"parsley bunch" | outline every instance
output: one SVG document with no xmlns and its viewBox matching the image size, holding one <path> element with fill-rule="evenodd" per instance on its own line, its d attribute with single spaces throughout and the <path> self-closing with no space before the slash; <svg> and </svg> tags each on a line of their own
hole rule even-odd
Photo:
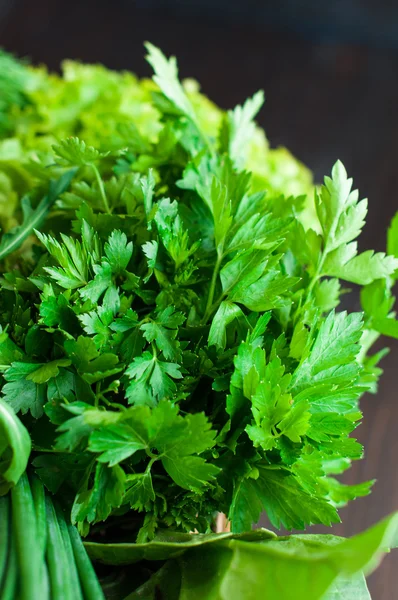
<svg viewBox="0 0 398 600">
<path fill-rule="evenodd" d="M 201 95 L 192 81 L 180 84 L 175 62 L 148 43 L 148 59 L 156 74 L 151 82 L 89 66 L 66 63 L 63 79 L 17 63 L 20 78 L 9 80 L 10 95 L 19 100 L 2 104 L 3 139 L 0 143 L 0 199 L 2 203 L 0 349 L 2 406 L 18 414 L 32 441 L 31 467 L 49 491 L 62 499 L 81 534 L 95 536 L 106 520 L 118 540 L 118 522 L 128 523 L 128 530 L 139 545 L 153 539 L 159 530 L 211 533 L 218 511 L 227 515 L 235 535 L 251 529 L 264 510 L 274 528 L 302 529 L 311 524 L 339 522 L 338 508 L 356 497 L 368 495 L 372 482 L 348 486 L 335 479 L 364 453 L 352 434 L 362 416 L 357 402 L 366 391 L 375 391 L 383 352 L 368 354 L 380 332 L 398 337 L 391 288 L 398 269 L 398 220 L 394 220 L 389 233 L 388 254 L 357 251 L 357 240 L 366 219 L 367 201 L 360 200 L 340 161 L 314 195 L 308 172 L 283 150 L 270 150 L 254 119 L 264 100 L 261 92 L 226 114 Z M 364 313 L 337 311 L 341 297 L 351 283 L 360 286 Z M 0 466 L 0 485 L 6 485 L 8 471 Z M 14 60 L 0 54 L 0 62 Z"/>
</svg>

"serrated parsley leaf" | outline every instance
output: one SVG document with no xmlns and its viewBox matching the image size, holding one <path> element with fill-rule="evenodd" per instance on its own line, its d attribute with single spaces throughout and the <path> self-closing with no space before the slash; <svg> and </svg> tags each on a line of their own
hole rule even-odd
<svg viewBox="0 0 398 600">
<path fill-rule="evenodd" d="M 199 490 L 217 475 L 219 469 L 213 465 L 208 463 L 201 456 L 197 456 L 213 446 L 215 439 L 215 431 L 211 429 L 211 425 L 202 413 L 183 417 L 178 414 L 178 407 L 166 401 L 162 401 L 152 411 L 149 407 L 139 406 L 131 408 L 123 415 L 120 423 L 93 432 L 90 439 L 89 449 L 94 452 L 101 452 L 100 461 L 113 465 L 127 458 L 140 450 L 156 449 L 158 454 L 153 457 L 161 460 L 164 467 L 176 484 L 185 489 Z"/>
<path fill-rule="evenodd" d="M 294 396 L 300 394 L 300 398 L 304 397 L 306 389 L 310 394 L 317 385 L 339 386 L 343 387 L 355 381 L 360 371 L 360 366 L 356 359 L 360 350 L 359 342 L 362 334 L 362 315 L 358 313 L 347 314 L 346 312 L 336 313 L 332 311 L 321 325 L 307 356 L 302 360 L 292 377 L 290 388 Z"/>
<path fill-rule="evenodd" d="M 162 311 L 157 315 L 155 320 L 142 324 L 140 327 L 146 340 L 150 343 L 155 342 L 159 350 L 163 352 L 164 357 L 169 360 L 178 360 L 181 353 L 178 342 L 176 339 L 178 328 L 185 320 L 185 316 L 180 312 L 176 312 L 174 308 L 170 306 Z"/>
<path fill-rule="evenodd" d="M 50 327 L 57 326 L 71 334 L 78 333 L 81 329 L 76 315 L 71 308 L 66 297 L 62 294 L 56 295 L 50 295 L 43 299 L 40 305 L 40 315 L 44 324 Z"/>
<path fill-rule="evenodd" d="M 328 255 L 323 268 L 323 274 L 334 277 L 338 277 L 347 281 L 361 285 L 366 285 L 378 279 L 385 278 L 393 274 L 398 267 L 398 259 L 392 256 L 388 256 L 383 252 L 374 253 L 373 251 L 366 251 L 356 256 L 356 244 L 352 243 L 347 247 L 342 251 L 339 249 Z"/>
<path fill-rule="evenodd" d="M 62 245 L 54 238 L 48 235 L 43 234 L 37 231 L 36 234 L 39 239 L 60 266 L 58 267 L 45 267 L 45 269 L 56 282 L 62 287 L 66 289 L 75 289 L 86 284 L 88 279 L 88 257 L 85 249 L 79 241 L 65 235 L 61 234 L 63 244 Z"/>
<path fill-rule="evenodd" d="M 317 191 L 314 206 L 311 174 L 284 149 L 272 149 L 255 120 L 264 98 L 261 91 L 227 114 L 205 97 L 193 79 L 180 84 L 176 60 L 148 44 L 148 60 L 155 70 L 154 82 L 67 60 L 61 74 L 48 75 L 45 69 L 23 66 L 14 82 L 6 75 L 6 101 L 0 100 L 0 128 L 6 137 L 0 141 L 1 269 L 0 351 L 1 391 L 4 404 L 18 410 L 40 455 L 35 460 L 38 474 L 54 494 L 59 494 L 84 535 L 92 524 L 111 517 L 109 532 L 122 515 L 137 527 L 137 543 L 150 540 L 158 529 L 205 533 L 214 528 L 214 515 L 220 512 L 231 515 L 233 529 L 249 529 L 265 510 L 275 526 L 300 527 L 313 523 L 329 524 L 337 519 L 336 506 L 369 491 L 369 483 L 346 487 L 334 478 L 364 454 L 352 432 L 360 421 L 359 398 L 367 391 L 375 391 L 384 349 L 372 355 L 369 350 L 381 333 L 398 338 L 392 287 L 398 272 L 396 217 L 388 233 L 388 254 L 357 250 L 357 239 L 365 223 L 368 201 L 360 199 L 340 161 Z M 337 312 L 344 290 L 343 281 L 360 285 L 364 315 Z M 35 227 L 38 241 L 27 239 Z"/>
<path fill-rule="evenodd" d="M 80 532 L 84 535 L 88 532 L 87 524 L 103 521 L 109 516 L 114 508 L 118 508 L 122 503 L 125 487 L 125 473 L 119 466 L 109 467 L 102 464 L 97 464 L 93 481 L 90 488 L 89 485 L 76 496 L 72 509 L 72 523 L 77 524 Z"/>
<path fill-rule="evenodd" d="M 266 510 L 272 524 L 277 528 L 284 527 L 288 529 L 296 528 L 301 530 L 305 525 L 320 523 L 329 525 L 339 521 L 336 509 L 325 500 L 317 497 L 305 491 L 296 477 L 283 470 L 274 470 L 259 466 L 258 471 L 258 477 L 255 479 L 251 477 L 243 479 L 236 484 L 229 517 L 233 525 L 233 530 L 237 532 L 244 531 L 250 528 L 253 517 L 255 517 L 254 522 L 258 520 L 262 506 Z M 253 507 L 249 512 L 247 506 L 253 502 Z"/>
<path fill-rule="evenodd" d="M 79 336 L 78 340 L 68 340 L 64 343 L 64 347 L 67 354 L 84 380 L 91 384 L 111 376 L 120 372 L 122 368 L 118 366 L 119 362 L 118 356 L 108 352 L 100 354 L 93 340 L 83 336 Z"/>
<path fill-rule="evenodd" d="M 107 427 L 93 432 L 90 438 L 90 443 L 89 448 L 92 452 L 101 453 L 98 459 L 101 462 L 107 463 L 111 466 L 115 465 L 129 457 L 138 450 L 147 448 L 147 440 L 140 437 L 139 433 L 131 426 L 121 423 Z"/>
<path fill-rule="evenodd" d="M 33 382 L 22 378 L 20 378 L 13 380 L 9 380 L 3 387 L 2 391 L 4 400 L 5 400 L 17 414 L 20 410 L 24 414 L 30 411 L 33 417 L 37 419 L 43 415 L 43 407 L 46 401 L 46 391 L 44 385 L 38 385 Z"/>
<path fill-rule="evenodd" d="M 15 412 L 21 411 L 23 415 L 30 411 L 33 417 L 37 419 L 43 415 L 43 409 L 46 399 L 46 383 L 51 379 L 56 377 L 59 373 L 59 368 L 68 366 L 72 363 L 67 359 L 58 359 L 44 364 L 36 363 L 14 362 L 5 372 L 4 377 L 7 383 L 3 386 L 2 391 L 5 401 L 12 407 Z"/>
<path fill-rule="evenodd" d="M 152 406 L 159 400 L 172 397 L 177 388 L 174 379 L 181 379 L 182 377 L 179 364 L 163 361 L 156 356 L 146 351 L 140 356 L 134 358 L 132 363 L 128 368 L 126 372 L 131 381 L 126 391 L 126 396 L 130 404 L 147 404 Z"/>
<path fill-rule="evenodd" d="M 58 144 L 53 146 L 53 149 L 57 159 L 58 164 L 65 166 L 82 166 L 94 163 L 109 154 L 109 152 L 102 153 L 92 146 L 87 146 L 85 142 L 76 137 L 70 137 L 63 140 Z"/>
<path fill-rule="evenodd" d="M 229 154 L 237 169 L 244 168 L 247 158 L 247 147 L 254 133 L 255 128 L 254 119 L 264 102 L 264 95 L 263 91 L 259 91 L 251 98 L 247 99 L 243 106 L 236 106 L 234 110 L 228 112 L 227 118 L 228 128 L 228 146 Z"/>
<path fill-rule="evenodd" d="M 160 50 L 155 46 L 147 42 L 145 45 L 148 51 L 147 60 L 153 68 L 155 73 L 153 78 L 163 93 L 183 114 L 187 116 L 195 123 L 197 122 L 196 116 L 193 107 L 186 94 L 181 84 L 178 79 L 178 71 L 175 57 L 172 57 L 168 60 Z"/>
<path fill-rule="evenodd" d="M 140 511 L 147 509 L 150 509 L 151 504 L 156 498 L 153 486 L 151 472 L 147 473 L 128 475 L 126 479 L 126 492 L 124 497 L 124 501 L 129 503 L 131 508 Z"/>
<path fill-rule="evenodd" d="M 105 243 L 104 250 L 107 261 L 109 264 L 114 275 L 118 275 L 124 272 L 127 267 L 132 255 L 133 249 L 133 242 L 127 242 L 127 237 L 123 232 L 115 230 L 109 237 L 107 242 Z"/>
<path fill-rule="evenodd" d="M 316 196 L 316 210 L 322 229 L 324 240 L 324 254 L 318 274 L 341 278 L 351 282 L 363 285 L 369 284 L 374 280 L 391 275 L 398 267 L 398 260 L 391 256 L 387 256 L 383 253 L 373 253 L 373 251 L 367 251 L 357 256 L 357 243 L 352 241 L 358 237 L 364 224 L 367 211 L 367 200 L 358 201 L 358 191 L 351 191 L 352 180 L 347 178 L 347 174 L 341 162 L 337 161 L 332 170 L 332 178 L 326 177 L 324 185 Z"/>
<path fill-rule="evenodd" d="M 110 327 L 114 319 L 114 311 L 105 307 L 99 307 L 98 310 L 92 311 L 88 313 L 80 315 L 79 318 L 83 326 L 84 330 L 87 334 L 92 335 L 96 345 L 99 348 L 107 344 L 112 334 Z"/>
</svg>

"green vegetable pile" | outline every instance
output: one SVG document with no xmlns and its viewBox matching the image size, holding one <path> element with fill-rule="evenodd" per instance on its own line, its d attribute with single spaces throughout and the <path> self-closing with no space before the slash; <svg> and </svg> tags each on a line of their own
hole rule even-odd
<svg viewBox="0 0 398 600">
<path fill-rule="evenodd" d="M 345 600 L 369 598 L 363 574 L 375 566 L 380 553 L 395 543 L 396 515 L 350 541 L 314 535 L 279 537 L 267 530 L 249 531 L 265 511 L 273 528 L 302 529 L 309 525 L 339 523 L 338 508 L 370 491 L 372 481 L 348 486 L 337 479 L 364 451 L 352 435 L 362 416 L 357 402 L 365 392 L 375 392 L 384 350 L 372 354 L 371 347 L 381 334 L 398 337 L 392 288 L 398 273 L 398 217 L 394 219 L 388 234 L 388 253 L 358 252 L 356 241 L 366 220 L 367 202 L 358 196 L 340 161 L 320 188 L 314 190 L 309 172 L 284 149 L 272 150 L 254 120 L 263 102 L 262 91 L 226 114 L 210 102 L 192 81 L 179 82 L 176 62 L 148 43 L 148 59 L 155 73 L 153 81 L 139 80 L 129 73 L 115 73 L 102 67 L 66 62 L 59 77 L 0 53 L 0 268 L 1 272 L 0 313 L 0 495 L 0 532 L 8 541 L 0 549 L 0 598 L 102 598 L 93 572 L 80 566 L 87 560 L 79 532 L 109 598 L 238 600 L 264 597 L 313 600 L 336 597 L 343 589 Z M 22 505 L 35 535 L 38 565 L 32 578 L 26 541 L 19 547 Z M 359 285 L 363 312 L 337 311 L 342 296 L 351 284 Z M 232 533 L 214 533 L 217 513 L 227 514 Z M 7 585 L 19 564 L 20 585 L 7 596 Z M 63 584 L 67 564 L 72 573 L 69 585 Z M 137 562 L 134 572 L 121 566 Z"/>
</svg>

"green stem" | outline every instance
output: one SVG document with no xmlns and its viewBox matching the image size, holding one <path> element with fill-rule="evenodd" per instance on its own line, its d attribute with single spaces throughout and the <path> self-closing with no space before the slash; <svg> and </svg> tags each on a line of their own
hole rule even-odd
<svg viewBox="0 0 398 600">
<path fill-rule="evenodd" d="M 111 214 L 111 211 L 108 202 L 103 182 L 102 178 L 96 165 L 92 164 L 91 166 L 92 166 L 99 188 L 100 193 L 102 198 L 105 210 L 108 214 Z"/>
<path fill-rule="evenodd" d="M 321 273 L 325 258 L 325 254 L 323 254 L 318 264 L 316 271 L 311 280 L 307 290 L 307 295 L 308 299 L 311 296 L 313 289 L 319 278 Z"/>
<path fill-rule="evenodd" d="M 223 257 L 220 251 L 218 254 L 211 281 L 204 315 L 202 320 L 202 324 L 206 324 L 209 317 L 213 310 L 213 302 L 217 281 L 222 260 Z"/>
<path fill-rule="evenodd" d="M 157 461 L 159 457 L 157 456 L 153 456 L 152 454 L 152 457 L 145 470 L 145 474 L 149 473 L 153 464 L 153 463 Z"/>
<path fill-rule="evenodd" d="M 303 309 L 306 305 L 307 300 L 311 298 L 314 287 L 321 275 L 322 269 L 327 255 L 326 244 L 325 248 L 321 255 L 315 272 L 311 279 L 310 283 L 307 289 L 302 305 L 297 308 L 294 315 L 294 319 L 297 320 L 300 316 Z"/>
<path fill-rule="evenodd" d="M 101 382 L 97 382 L 96 385 L 95 397 L 94 402 L 95 407 L 98 408 L 99 404 L 99 400 L 101 395 Z"/>
<path fill-rule="evenodd" d="M 272 464 L 268 465 L 263 465 L 260 467 L 269 470 L 283 470 L 289 472 L 291 472 L 291 469 L 283 465 L 279 465 Z"/>
</svg>

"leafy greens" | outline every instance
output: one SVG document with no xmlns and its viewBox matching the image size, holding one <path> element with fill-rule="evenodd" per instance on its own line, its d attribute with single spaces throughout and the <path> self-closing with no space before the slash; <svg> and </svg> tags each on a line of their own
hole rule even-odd
<svg viewBox="0 0 398 600">
<path fill-rule="evenodd" d="M 201 95 L 193 81 L 180 83 L 175 58 L 168 59 L 155 47 L 147 43 L 148 59 L 155 72 L 153 81 L 139 81 L 129 73 L 113 73 L 102 67 L 66 62 L 61 77 L 21 64 L 2 53 L 0 61 L 13 64 L 19 77 L 3 79 L 7 94 L 0 105 L 1 295 L 1 378 L 0 427 L 11 414 L 17 434 L 4 449 L 16 453 L 1 477 L 11 472 L 9 483 L 15 483 L 18 438 L 28 454 L 27 430 L 32 440 L 31 466 L 49 491 L 65 498 L 72 520 L 82 535 L 95 534 L 99 523 L 125 516 L 138 544 L 147 544 L 162 530 L 211 533 L 217 511 L 228 515 L 234 535 L 249 531 L 264 510 L 273 526 L 290 529 L 339 522 L 338 508 L 355 498 L 369 493 L 372 482 L 348 486 L 335 479 L 364 454 L 361 446 L 351 435 L 361 418 L 358 400 L 367 391 L 375 392 L 383 352 L 368 354 L 380 333 L 398 337 L 391 290 L 398 271 L 398 220 L 394 219 L 388 235 L 388 253 L 358 252 L 357 241 L 368 211 L 339 160 L 322 186 L 314 190 L 309 172 L 283 149 L 271 150 L 261 129 L 253 122 L 264 100 L 261 92 L 226 114 Z M 362 314 L 337 310 L 346 282 L 361 286 Z M 249 550 L 231 538 L 216 558 L 222 563 Z M 318 598 L 334 580 L 320 577 Z M 178 568 L 189 572 L 193 564 L 184 559 Z M 310 544 L 309 555 L 322 559 Z M 292 547 L 305 542 L 291 538 Z M 227 587 L 216 598 L 228 597 Z"/>
</svg>

